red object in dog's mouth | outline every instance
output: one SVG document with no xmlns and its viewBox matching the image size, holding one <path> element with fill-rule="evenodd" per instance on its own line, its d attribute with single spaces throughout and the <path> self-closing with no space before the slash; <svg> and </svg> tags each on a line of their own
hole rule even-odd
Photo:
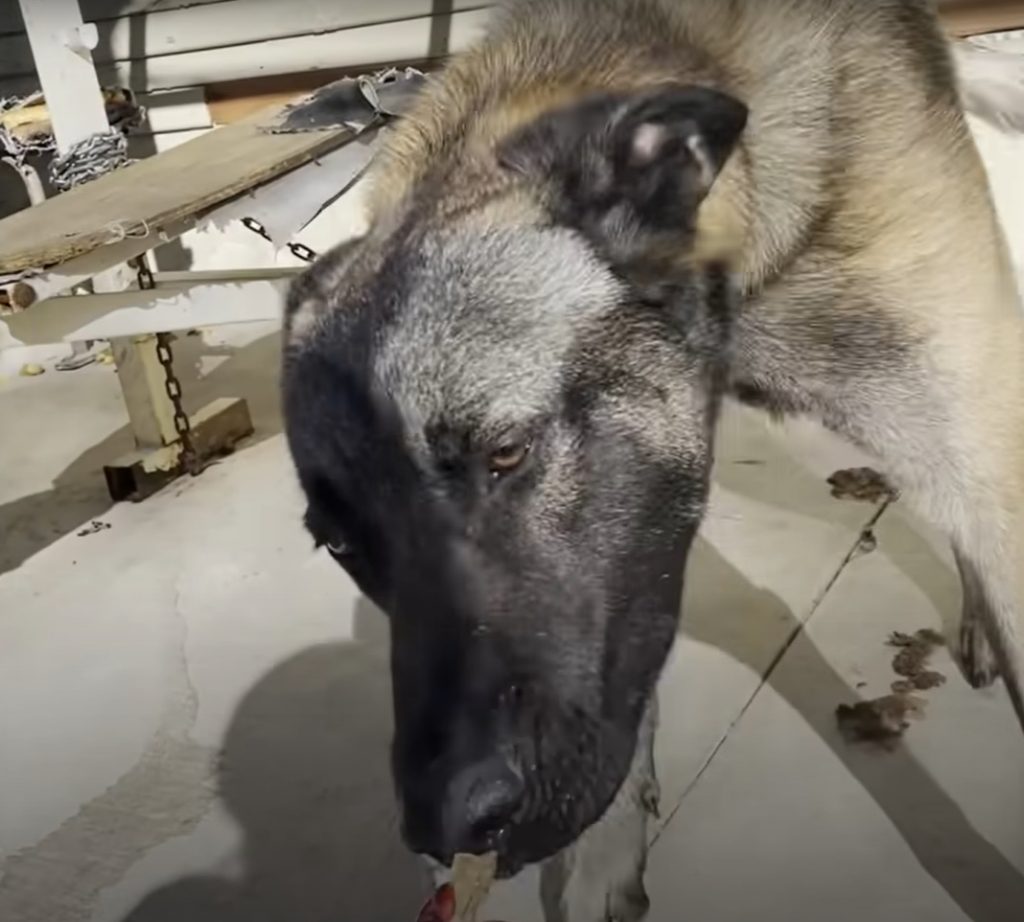
<svg viewBox="0 0 1024 922">
<path fill-rule="evenodd" d="M 455 917 L 455 891 L 452 885 L 446 883 L 441 886 L 425 904 L 417 918 L 417 922 L 452 922 Z"/>
<path fill-rule="evenodd" d="M 475 922 L 495 878 L 497 866 L 497 857 L 495 851 L 484 855 L 456 854 L 452 864 L 452 880 L 440 886 L 421 911 L 416 922 Z"/>
</svg>

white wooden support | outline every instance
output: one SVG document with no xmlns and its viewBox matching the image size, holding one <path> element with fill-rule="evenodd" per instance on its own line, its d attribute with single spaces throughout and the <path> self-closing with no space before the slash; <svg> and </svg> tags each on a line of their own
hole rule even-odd
<svg viewBox="0 0 1024 922">
<path fill-rule="evenodd" d="M 32 288 L 37 302 L 68 291 L 152 249 L 179 237 L 196 226 L 199 219 L 194 215 L 159 229 L 137 236 L 131 236 L 66 261 L 55 267 L 38 274 L 21 273 L 2 278 L 4 283 L 19 279 Z"/>
<path fill-rule="evenodd" d="M 128 337 L 112 340 L 112 350 L 117 371 L 137 448 L 142 449 L 161 449 L 176 442 L 178 437 L 175 429 L 173 406 L 169 400 L 151 400 L 149 394 L 165 392 L 165 372 L 157 357 L 157 338 L 155 334 L 143 336 Z"/>
<path fill-rule="evenodd" d="M 83 22 L 77 0 L 19 0 L 40 83 L 50 114 L 59 154 L 65 154 L 80 141 L 109 129 L 101 90 L 90 52 L 97 44 L 96 28 Z M 138 451 L 104 468 L 109 490 L 114 499 L 141 499 L 179 473 L 182 447 L 174 425 L 174 407 L 165 389 L 166 374 L 156 355 L 156 335 L 110 338 L 117 371 Z M 233 399 L 202 409 L 194 422 L 193 444 L 201 456 L 212 456 L 231 449 L 236 442 L 253 431 L 245 400 Z M 123 264 L 108 263 L 103 270 L 90 275 L 94 296 L 124 291 L 130 282 Z"/>
<path fill-rule="evenodd" d="M 77 0 L 19 0 L 27 35 L 56 140 L 58 154 L 64 155 L 75 145 L 93 135 L 109 130 L 102 92 L 95 70 L 91 54 L 97 39 L 95 26 L 84 23 Z M 112 267 L 106 272 L 98 274 L 93 278 L 93 291 L 117 291 L 126 287 L 127 281 L 121 270 Z"/>
<path fill-rule="evenodd" d="M 76 143 L 108 127 L 102 94 L 91 55 L 97 39 L 95 26 L 84 24 L 77 0 L 19 0 L 20 6 L 36 69 L 49 109 L 59 152 L 63 153 Z"/>
<path fill-rule="evenodd" d="M 96 134 L 110 130 L 101 89 L 91 55 L 98 39 L 95 25 L 84 23 L 77 0 L 19 0 L 36 70 L 49 112 L 59 155 L 65 154 L 76 144 Z M 128 281 L 122 266 L 110 268 L 91 279 L 93 292 L 119 291 L 127 287 Z M 87 362 L 88 343 L 73 343 L 74 354 L 58 368 L 73 369 Z"/>
<path fill-rule="evenodd" d="M 116 293 L 59 296 L 34 303 L 31 308 L 4 318 L 12 335 L 23 345 L 45 344 L 57 341 L 110 340 L 116 337 L 133 337 L 158 332 L 175 331 L 237 323 L 280 321 L 287 288 L 291 281 L 304 267 L 273 267 L 265 269 L 226 271 L 193 271 L 155 274 L 156 288 L 149 290 L 132 289 Z"/>
</svg>

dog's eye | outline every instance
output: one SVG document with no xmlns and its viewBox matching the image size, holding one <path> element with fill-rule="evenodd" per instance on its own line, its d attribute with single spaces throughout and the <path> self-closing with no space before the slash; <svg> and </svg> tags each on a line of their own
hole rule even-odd
<svg viewBox="0 0 1024 922">
<path fill-rule="evenodd" d="M 498 446 L 488 457 L 488 467 L 491 474 L 496 477 L 510 473 L 519 467 L 526 460 L 531 448 L 531 441 L 525 437 L 521 439 L 511 439 Z"/>
<path fill-rule="evenodd" d="M 332 557 L 337 560 L 342 561 L 350 557 L 353 552 L 351 545 L 340 539 L 325 542 L 325 546 Z"/>
</svg>

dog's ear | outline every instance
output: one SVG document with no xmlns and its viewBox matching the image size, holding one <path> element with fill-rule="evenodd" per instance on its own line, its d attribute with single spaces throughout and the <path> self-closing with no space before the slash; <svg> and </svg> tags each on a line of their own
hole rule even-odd
<svg viewBox="0 0 1024 922">
<path fill-rule="evenodd" d="M 748 108 L 736 99 L 709 87 L 669 85 L 628 94 L 600 94 L 545 114 L 504 140 L 498 151 L 499 163 L 537 183 L 546 193 L 546 203 L 554 220 L 583 231 L 612 258 L 625 258 L 651 241 L 651 235 L 679 237 L 692 231 L 697 209 L 738 142 L 747 122 Z"/>
</svg>

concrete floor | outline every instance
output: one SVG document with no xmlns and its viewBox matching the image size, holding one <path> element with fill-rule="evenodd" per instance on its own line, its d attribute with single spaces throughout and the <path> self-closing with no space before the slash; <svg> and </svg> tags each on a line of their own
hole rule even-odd
<svg viewBox="0 0 1024 922">
<path fill-rule="evenodd" d="M 259 435 L 241 451 L 196 479 L 184 479 L 143 504 L 109 506 L 98 470 L 130 444 L 114 374 L 108 366 L 0 381 L 0 915 L 2 922 L 411 922 L 424 895 L 420 866 L 400 846 L 387 769 L 389 714 L 385 624 L 323 554 L 314 554 L 299 522 L 301 508 L 276 409 L 276 337 L 261 328 L 180 341 L 180 366 L 193 372 L 185 386 L 196 403 L 215 395 L 245 395 L 253 405 Z M 876 506 L 830 498 L 826 475 L 863 460 L 809 426 L 772 427 L 759 415 L 732 409 L 725 418 L 711 514 L 691 561 L 684 621 L 664 682 L 659 754 L 664 816 L 651 859 L 652 921 L 751 922 L 1020 922 L 1024 917 L 1024 741 L 1002 689 L 972 693 L 942 650 L 933 663 L 950 681 L 925 696 L 928 710 L 893 752 L 853 745 L 839 737 L 833 712 L 839 703 L 884 694 L 893 678 L 888 633 L 947 625 L 956 617 L 960 590 L 946 548 L 899 507 Z M 496 891 L 488 915 L 512 922 L 540 922 L 530 873 Z M 875 551 L 857 554 L 861 532 L 873 523 Z M 91 519 L 111 527 L 79 537 Z"/>
</svg>

